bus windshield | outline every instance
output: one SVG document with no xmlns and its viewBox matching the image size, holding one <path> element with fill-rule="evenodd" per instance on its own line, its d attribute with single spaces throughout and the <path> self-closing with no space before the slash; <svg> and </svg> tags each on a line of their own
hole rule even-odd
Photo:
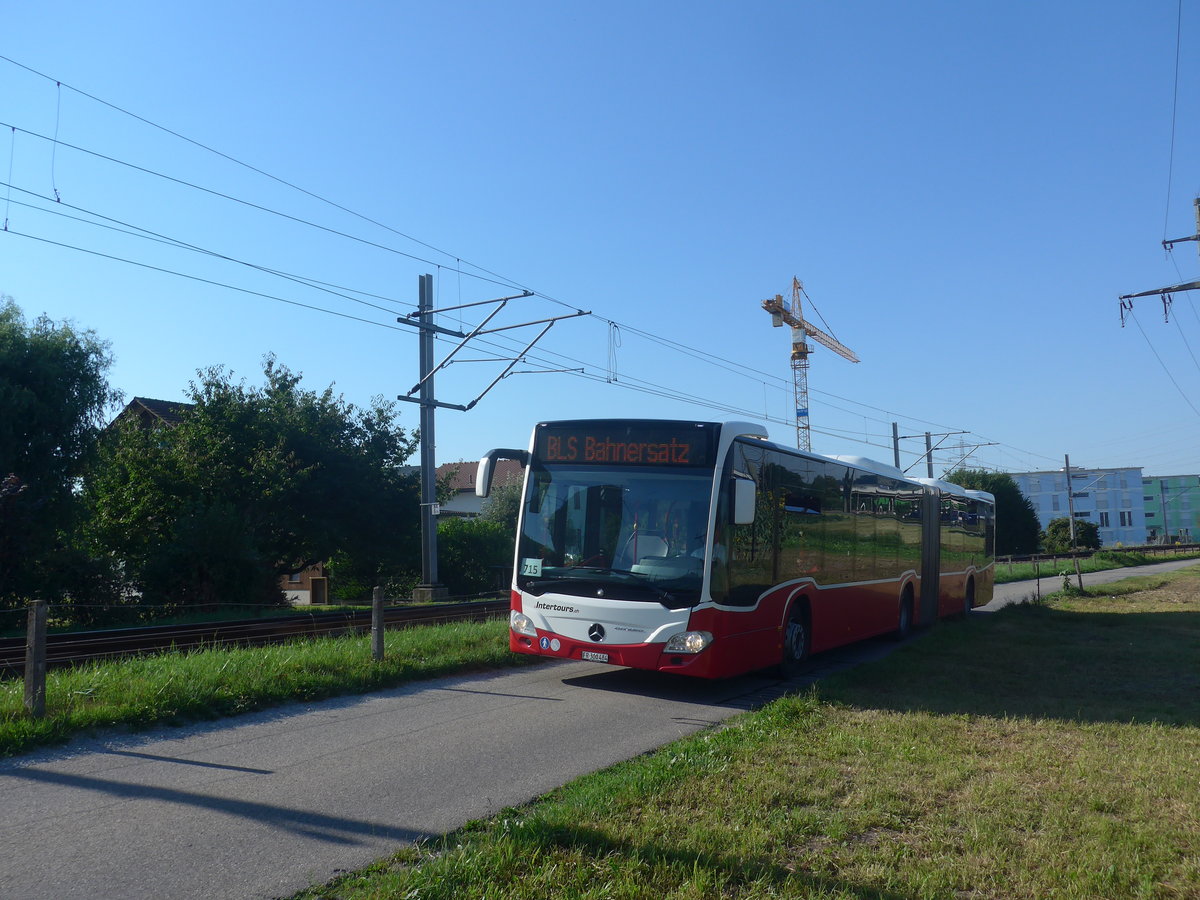
<svg viewBox="0 0 1200 900">
<path fill-rule="evenodd" d="M 696 604 L 700 597 L 713 471 L 705 468 L 682 470 L 651 467 L 542 465 L 534 467 L 525 500 L 519 541 L 517 587 L 535 596 L 550 591 L 579 595 L 599 595 L 613 599 L 656 600 L 674 608 Z"/>
</svg>

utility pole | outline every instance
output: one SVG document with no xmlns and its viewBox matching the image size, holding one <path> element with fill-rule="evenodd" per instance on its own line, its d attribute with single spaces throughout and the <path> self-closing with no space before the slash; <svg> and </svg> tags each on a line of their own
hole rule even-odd
<svg viewBox="0 0 1200 900">
<path fill-rule="evenodd" d="M 1163 247 L 1168 250 L 1172 249 L 1174 244 L 1189 241 L 1195 241 L 1200 244 L 1200 195 L 1194 199 L 1194 206 L 1197 234 L 1181 238 L 1162 241 Z M 1200 251 L 1200 246 L 1198 246 L 1198 251 Z"/>
<path fill-rule="evenodd" d="M 1160 479 L 1160 500 L 1162 512 L 1162 528 L 1161 543 L 1165 544 L 1168 543 L 1167 538 L 1169 532 L 1168 528 L 1167 513 L 1167 504 L 1166 499 L 1167 483 L 1165 479 Z"/>
<path fill-rule="evenodd" d="M 1082 575 L 1080 562 L 1076 550 L 1076 527 L 1073 498 L 1074 493 L 1069 458 L 1069 454 L 1065 454 L 1064 460 L 1068 495 L 1069 525 L 1070 534 L 1071 550 L 1079 591 L 1083 591 Z"/>
<path fill-rule="evenodd" d="M 900 464 L 898 423 L 893 421 L 892 426 L 893 452 L 895 468 L 900 469 Z"/>
<path fill-rule="evenodd" d="M 433 294 L 433 275 L 426 274 L 419 277 L 417 321 L 419 330 L 420 411 L 421 521 L 422 581 L 414 590 L 413 600 L 419 602 L 429 602 L 444 598 L 448 593 L 446 588 L 438 583 L 437 558 L 437 538 L 436 467 L 434 367 Z"/>
<path fill-rule="evenodd" d="M 1076 550 L 1076 531 L 1074 511 L 1073 496 L 1074 493 L 1071 474 L 1071 468 L 1069 460 L 1069 454 L 1065 454 L 1065 469 L 1068 499 L 1069 523 L 1070 542 L 1072 551 Z"/>
<path fill-rule="evenodd" d="M 1153 296 L 1161 296 L 1164 308 L 1164 317 L 1168 319 L 1173 298 L 1170 296 L 1176 292 L 1194 290 L 1200 290 L 1200 281 L 1185 283 L 1119 296 L 1121 321 L 1122 328 L 1125 324 L 1125 314 L 1132 311 L 1134 298 Z M 1197 234 L 1193 235 L 1161 242 L 1165 250 L 1171 250 L 1176 243 L 1194 241 L 1198 243 L 1198 250 L 1200 250 L 1200 197 L 1195 197 L 1194 204 Z"/>
<path fill-rule="evenodd" d="M 417 327 L 419 335 L 419 382 L 406 394 L 398 395 L 398 400 L 420 404 L 421 551 L 422 561 L 422 581 L 413 591 L 414 601 L 432 601 L 444 598 L 448 590 L 438 582 L 437 548 L 437 526 L 435 412 L 440 407 L 466 412 L 470 410 L 504 378 L 511 374 L 513 369 L 557 321 L 591 314 L 587 311 L 488 329 L 484 328 L 510 301 L 533 296 L 531 291 L 492 300 L 481 301 L 435 310 L 434 305 L 434 283 L 432 274 L 419 275 L 417 312 L 396 319 L 399 323 Z M 545 327 L 510 361 L 508 366 L 473 400 L 466 404 L 446 403 L 435 399 L 434 378 L 436 372 L 448 365 L 456 354 L 473 338 L 539 324 Z M 435 313 L 480 306 L 498 304 L 480 325 L 467 333 L 439 326 L 434 322 Z M 457 338 L 461 341 L 441 363 L 435 364 L 434 338 L 436 334 Z"/>
</svg>

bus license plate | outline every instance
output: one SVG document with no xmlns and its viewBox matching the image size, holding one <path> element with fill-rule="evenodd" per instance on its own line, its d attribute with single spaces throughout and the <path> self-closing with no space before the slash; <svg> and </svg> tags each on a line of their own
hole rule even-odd
<svg viewBox="0 0 1200 900">
<path fill-rule="evenodd" d="M 606 653 L 602 653 L 591 651 L 582 651 L 581 656 L 583 660 L 608 663 L 609 659 L 609 655 Z"/>
</svg>

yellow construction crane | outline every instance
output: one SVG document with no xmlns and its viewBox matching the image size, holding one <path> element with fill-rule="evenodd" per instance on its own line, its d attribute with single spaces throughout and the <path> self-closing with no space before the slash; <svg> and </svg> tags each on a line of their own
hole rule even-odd
<svg viewBox="0 0 1200 900">
<path fill-rule="evenodd" d="M 792 283 L 792 295 L 790 304 L 785 304 L 782 295 L 762 301 L 762 307 L 771 314 L 773 327 L 780 327 L 786 324 L 792 328 L 792 340 L 791 363 L 793 375 L 796 416 L 797 445 L 800 450 L 811 451 L 808 391 L 808 374 L 810 347 L 806 339 L 809 337 L 854 363 L 861 361 L 856 354 L 832 336 L 804 319 L 801 301 L 804 287 L 795 276 Z"/>
</svg>

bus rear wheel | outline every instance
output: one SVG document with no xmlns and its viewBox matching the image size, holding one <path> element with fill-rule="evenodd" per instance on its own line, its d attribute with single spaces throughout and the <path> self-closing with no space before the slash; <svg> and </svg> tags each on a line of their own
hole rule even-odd
<svg viewBox="0 0 1200 900">
<path fill-rule="evenodd" d="M 811 636 L 808 611 L 804 603 L 798 601 L 790 607 L 787 623 L 785 627 L 781 661 L 776 668 L 779 675 L 785 678 L 793 677 L 801 672 L 808 660 Z"/>
<path fill-rule="evenodd" d="M 911 591 L 906 590 L 901 600 L 899 609 L 897 629 L 893 633 L 893 639 L 897 641 L 904 641 L 910 636 L 913 626 L 913 596 Z"/>
</svg>

